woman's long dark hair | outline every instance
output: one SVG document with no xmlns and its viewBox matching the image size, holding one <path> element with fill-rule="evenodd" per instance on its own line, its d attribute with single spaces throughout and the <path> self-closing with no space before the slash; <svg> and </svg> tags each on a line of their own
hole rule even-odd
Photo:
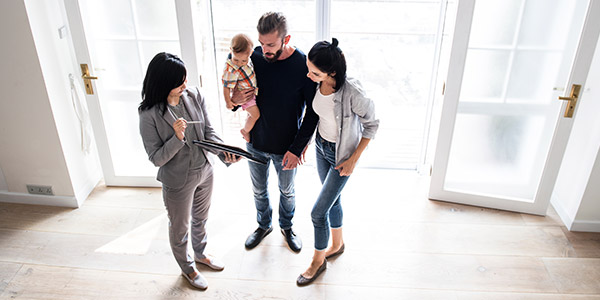
<svg viewBox="0 0 600 300">
<path fill-rule="evenodd" d="M 333 88 L 337 91 L 344 85 L 346 77 L 346 62 L 345 57 L 342 51 L 338 46 L 338 41 L 336 38 L 332 38 L 332 43 L 325 41 L 317 42 L 311 49 L 308 56 L 309 61 L 322 72 L 332 76 L 335 80 L 336 84 Z"/>
<path fill-rule="evenodd" d="M 167 98 L 171 90 L 180 86 L 184 83 L 187 75 L 185 65 L 181 59 L 175 55 L 163 52 L 156 54 L 148 66 L 147 72 L 143 82 L 142 93 L 141 91 L 142 101 L 138 109 L 141 111 L 147 110 L 157 105 L 163 115 L 166 109 Z"/>
</svg>

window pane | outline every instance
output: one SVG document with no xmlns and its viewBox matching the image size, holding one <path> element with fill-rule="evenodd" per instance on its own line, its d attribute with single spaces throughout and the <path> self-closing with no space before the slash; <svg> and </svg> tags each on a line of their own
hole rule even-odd
<svg viewBox="0 0 600 300">
<path fill-rule="evenodd" d="M 106 120 L 111 120 L 105 123 L 106 132 L 109 139 L 109 147 L 112 155 L 115 174 L 117 176 L 155 176 L 157 171 L 153 164 L 149 162 L 148 157 L 143 147 L 143 143 L 139 131 L 139 119 L 137 116 L 137 109 L 141 100 L 140 94 L 139 90 L 103 90 L 102 104 L 103 114 Z M 130 128 L 133 130 L 124 130 L 124 128 Z"/>
<path fill-rule="evenodd" d="M 369 95 L 375 103 L 380 125 L 376 140 L 369 145 L 369 151 L 361 160 L 361 166 L 415 169 L 418 163 L 423 137 L 423 130 L 426 118 L 426 107 L 429 95 L 435 49 L 435 41 L 439 19 L 440 1 L 333 1 L 331 6 L 331 35 L 339 40 L 340 48 L 344 51 L 348 66 L 348 76 L 359 79 Z"/>
<path fill-rule="evenodd" d="M 487 195 L 506 195 L 510 197 L 525 199 L 533 199 L 537 186 L 537 180 L 541 175 L 542 167 L 546 156 L 541 154 L 547 152 L 552 125 L 547 123 L 549 119 L 545 116 L 525 115 L 518 116 L 502 115 L 470 114 L 458 114 L 455 127 L 446 178 L 445 189 Z"/>
<path fill-rule="evenodd" d="M 435 33 L 439 10 L 439 1 L 379 1 L 357 0 L 334 0 L 332 3 L 332 17 L 331 28 L 332 32 L 343 32 L 348 31 L 352 32 L 397 34 L 400 33 Z"/>
<path fill-rule="evenodd" d="M 176 20 L 175 1 L 149 1 L 139 0 L 135 2 L 137 22 L 138 36 L 144 38 L 170 38 L 178 36 L 177 27 L 177 23 L 172 20 Z"/>
<path fill-rule="evenodd" d="M 476 2 L 471 31 L 470 42 L 473 45 L 486 45 L 505 46 L 512 45 L 516 34 L 516 30 L 518 23 L 519 12 L 521 8 L 522 0 L 487 0 Z M 490 34 L 491 31 L 495 34 Z"/>
<path fill-rule="evenodd" d="M 552 97 L 553 89 L 558 73 L 558 64 L 554 63 L 561 60 L 561 54 L 558 52 L 522 51 L 515 54 L 514 64 L 507 89 L 507 103 L 531 103 L 547 104 L 551 101 L 556 101 Z"/>
<path fill-rule="evenodd" d="M 143 41 L 145 42 L 140 42 L 140 46 L 142 51 L 141 63 L 142 67 L 144 73 L 147 67 L 147 66 L 151 60 L 157 53 L 164 52 L 170 53 L 176 55 L 181 58 L 180 50 L 180 46 L 178 41 L 169 42 L 165 42 Z"/>
<path fill-rule="evenodd" d="M 98 72 L 96 72 L 104 88 L 122 88 L 127 87 L 132 88 L 138 86 L 143 79 L 142 71 L 140 67 L 140 58 L 136 41 L 112 41 L 100 40 L 95 43 L 96 47 L 94 65 Z"/>
<path fill-rule="evenodd" d="M 563 49 L 570 27 L 565 25 L 570 24 L 567 20 L 574 12 L 576 1 L 552 1 L 551 6 L 547 0 L 528 0 L 526 4 L 524 12 L 522 28 L 519 39 L 519 45 L 523 46 L 544 47 L 548 47 L 556 49 Z M 558 22 L 555 20 L 563 20 Z"/>
<path fill-rule="evenodd" d="M 510 52 L 503 50 L 470 50 L 466 60 L 461 93 L 462 101 L 474 101 L 497 102 L 502 102 L 502 94 L 508 66 Z"/>
<path fill-rule="evenodd" d="M 135 32 L 130 1 L 116 0 L 97 1 L 87 0 L 82 2 L 82 15 L 87 19 L 93 33 L 97 38 L 120 37 L 133 37 Z"/>
</svg>

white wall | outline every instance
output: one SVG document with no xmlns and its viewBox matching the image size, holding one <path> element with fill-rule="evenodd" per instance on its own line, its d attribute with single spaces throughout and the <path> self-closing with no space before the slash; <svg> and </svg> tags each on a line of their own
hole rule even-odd
<svg viewBox="0 0 600 300">
<path fill-rule="evenodd" d="M 0 169 L 0 191 L 8 191 L 8 189 L 4 175 L 4 174 L 1 168 Z"/>
<path fill-rule="evenodd" d="M 3 146 L 0 155 L 0 165 L 5 176 L 8 191 L 16 193 L 27 193 L 26 183 L 52 185 L 56 195 L 75 196 L 69 180 L 68 173 L 58 136 L 47 93 L 26 12 L 23 1 L 3 1 L 0 10 L 0 35 L 3 41 L 0 51 L 0 70 L 0 88 L 3 92 L 0 104 L 0 142 Z"/>
<path fill-rule="evenodd" d="M 93 141 L 93 136 L 90 123 L 86 122 L 87 126 L 81 124 L 74 107 L 74 101 L 78 101 L 87 112 L 81 79 L 81 70 L 78 69 L 69 33 L 63 0 L 25 0 L 28 15 L 41 66 L 53 113 L 55 117 L 59 136 L 72 184 L 78 204 L 82 203 L 102 177 L 98 156 L 94 142 L 89 146 L 85 152 L 82 146 L 82 132 L 88 134 L 88 138 Z M 76 87 L 82 87 L 72 91 L 69 74 L 74 75 Z M 60 27 L 64 29 L 62 39 L 59 35 Z M 75 97 L 71 92 L 76 92 Z"/>
<path fill-rule="evenodd" d="M 62 24 L 60 10 L 60 0 L 45 1 L 41 0 L 24 1 L 1 1 L 0 6 L 0 34 L 3 38 L 0 54 L 0 87 L 3 92 L 0 104 L 0 168 L 4 175 L 6 191 L 0 192 L 0 201 L 23 203 L 78 207 L 101 178 L 95 153 L 82 154 L 80 148 L 80 132 L 76 124 L 70 96 L 67 66 L 71 65 L 67 42 L 58 38 L 58 25 Z M 52 186 L 55 196 L 41 196 L 28 194 L 25 184 L 32 184 Z"/>
<path fill-rule="evenodd" d="M 585 87 L 578 105 L 571 134 L 552 197 L 552 204 L 567 227 L 574 231 L 591 231 L 600 232 L 600 179 L 600 119 L 597 114 L 600 110 L 600 42 L 596 48 L 594 57 Z"/>
<path fill-rule="evenodd" d="M 580 106 L 581 110 L 585 115 L 585 119 L 581 126 L 581 131 L 584 133 L 582 139 L 590 141 L 586 151 L 589 164 L 593 164 L 581 202 L 575 218 L 575 223 L 572 229 L 576 230 L 600 232 L 600 118 L 598 118 L 600 111 L 600 40 L 595 50 L 594 59 L 586 85 L 586 90 L 585 95 L 587 100 Z"/>
<path fill-rule="evenodd" d="M 594 166 L 590 175 L 587 187 L 582 198 L 581 204 L 578 210 L 576 217 L 577 226 L 574 226 L 573 230 L 584 230 L 589 227 L 589 231 L 600 231 L 598 227 L 598 223 L 600 219 L 600 151 L 598 151 L 598 155 L 596 157 Z M 598 98 L 594 99 L 598 101 Z M 600 111 L 600 109 L 595 111 Z"/>
</svg>

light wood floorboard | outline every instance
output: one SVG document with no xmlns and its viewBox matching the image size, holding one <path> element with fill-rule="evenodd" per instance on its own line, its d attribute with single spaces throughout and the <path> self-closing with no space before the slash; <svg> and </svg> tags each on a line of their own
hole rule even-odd
<svg viewBox="0 0 600 300">
<path fill-rule="evenodd" d="M 408 171 L 357 169 L 343 193 L 345 254 L 329 261 L 327 270 L 313 285 L 302 288 L 295 286 L 295 279 L 307 266 L 312 256 L 314 240 L 310 212 L 320 186 L 314 166 L 309 163 L 298 170 L 296 188 L 297 204 L 294 227 L 304 243 L 303 251 L 297 255 L 288 249 L 278 227 L 277 218 L 278 193 L 275 176 L 271 176 L 270 193 L 274 207 L 274 231 L 255 249 L 248 251 L 242 246 L 246 238 L 256 227 L 255 212 L 246 163 L 240 163 L 227 168 L 216 168 L 215 188 L 208 226 L 209 240 L 208 251 L 226 261 L 225 271 L 217 272 L 198 266 L 209 282 L 209 289 L 203 292 L 192 289 L 181 276 L 170 250 L 167 233 L 168 224 L 159 188 L 130 188 L 98 186 L 80 209 L 0 203 L 0 299 L 405 299 L 450 299 L 454 300 L 499 299 L 545 300 L 572 299 L 600 299 L 600 234 L 569 232 L 552 209 L 543 217 L 427 200 L 428 178 Z"/>
</svg>

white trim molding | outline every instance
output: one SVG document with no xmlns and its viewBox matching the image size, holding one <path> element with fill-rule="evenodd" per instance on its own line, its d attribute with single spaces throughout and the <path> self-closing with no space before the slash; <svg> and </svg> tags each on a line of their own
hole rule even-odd
<svg viewBox="0 0 600 300">
<path fill-rule="evenodd" d="M 89 179 L 84 182 L 84 184 L 75 190 L 75 198 L 77 203 L 77 207 L 79 207 L 83 206 L 84 201 L 85 201 L 95 188 L 101 180 L 103 178 L 100 176 L 98 176 L 93 178 L 87 178 Z"/>
<path fill-rule="evenodd" d="M 570 229 L 570 231 L 579 232 L 600 232 L 600 221 L 575 220 L 577 221 L 574 221 Z"/>
<path fill-rule="evenodd" d="M 560 201 L 558 201 L 554 195 L 551 198 L 551 204 L 559 216 L 563 223 L 567 228 L 570 231 L 573 223 L 573 218 L 569 215 L 567 211 L 563 206 Z"/>
<path fill-rule="evenodd" d="M 331 12 L 331 0 L 317 0 L 315 5 L 316 11 L 316 41 L 324 41 L 322 40 L 329 41 L 330 39 L 330 34 Z"/>
<path fill-rule="evenodd" d="M 29 194 L 0 191 L 0 202 L 11 203 L 27 204 L 32 205 L 38 205 L 55 206 L 62 207 L 79 208 L 80 206 L 75 196 L 57 196 L 35 195 Z"/>
<path fill-rule="evenodd" d="M 580 232 L 600 232 L 600 221 L 584 220 L 577 220 L 569 214 L 561 202 L 556 197 L 552 196 L 551 200 L 551 204 L 559 216 L 561 220 L 566 227 L 569 231 Z"/>
</svg>

